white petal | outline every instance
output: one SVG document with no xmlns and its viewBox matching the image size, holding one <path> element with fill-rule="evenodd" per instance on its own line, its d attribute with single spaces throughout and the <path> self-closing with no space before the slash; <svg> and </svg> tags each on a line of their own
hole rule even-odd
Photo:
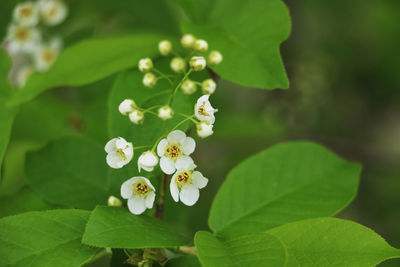
<svg viewBox="0 0 400 267">
<path fill-rule="evenodd" d="M 110 140 L 110 142 L 109 140 L 105 146 L 105 151 L 108 153 L 115 151 L 116 151 L 116 142 L 118 139 L 119 138 L 114 138 Z"/>
<path fill-rule="evenodd" d="M 119 154 L 115 152 L 110 152 L 112 153 L 107 154 L 106 159 L 107 164 L 112 168 L 116 169 L 121 168 L 124 166 L 124 162 L 121 158 Z"/>
<path fill-rule="evenodd" d="M 162 139 L 159 143 L 157 147 L 157 152 L 158 156 L 162 157 L 164 155 L 166 146 L 168 145 L 168 143 L 167 139 L 163 138 L 165 139 Z"/>
<path fill-rule="evenodd" d="M 138 215 L 142 213 L 146 210 L 145 201 L 142 197 L 136 197 L 138 196 L 131 198 L 128 201 L 128 207 L 130 212 L 136 215 Z"/>
<path fill-rule="evenodd" d="M 156 191 L 154 187 L 148 179 L 144 177 L 139 177 L 143 179 L 142 180 L 146 182 L 148 186 L 149 185 L 153 191 Z"/>
<path fill-rule="evenodd" d="M 125 149 L 129 144 L 124 138 L 120 137 L 118 137 L 116 143 L 116 147 L 119 149 Z"/>
<path fill-rule="evenodd" d="M 175 164 L 176 169 L 181 170 L 192 170 L 196 168 L 196 164 L 195 166 L 194 162 L 191 157 L 187 156 L 183 156 L 178 159 Z"/>
<path fill-rule="evenodd" d="M 205 187 L 207 185 L 208 181 L 208 179 L 203 176 L 199 171 L 194 171 L 192 175 L 193 179 L 193 183 L 196 187 L 200 189 Z"/>
<path fill-rule="evenodd" d="M 155 194 L 154 192 L 150 192 L 147 196 L 145 200 L 145 204 L 148 209 L 150 209 L 154 206 L 153 205 L 155 198 Z"/>
<path fill-rule="evenodd" d="M 182 131 L 180 130 L 175 130 L 171 132 L 170 132 L 167 137 L 168 142 L 173 143 L 179 143 L 186 138 L 186 134 Z"/>
<path fill-rule="evenodd" d="M 132 186 L 137 180 L 136 176 L 126 181 L 121 185 L 121 194 L 122 198 L 127 199 L 131 197 L 132 195 Z"/>
<path fill-rule="evenodd" d="M 133 147 L 131 143 L 127 143 L 127 148 L 126 146 L 123 150 L 123 154 L 124 153 L 126 157 L 128 162 L 132 159 L 134 152 Z"/>
<path fill-rule="evenodd" d="M 179 200 L 179 190 L 175 182 L 174 176 L 171 180 L 170 185 L 170 191 L 171 195 L 175 202 L 178 202 Z"/>
<path fill-rule="evenodd" d="M 196 145 L 196 144 L 194 139 L 190 137 L 186 137 L 182 143 L 182 149 L 185 155 L 189 155 L 194 152 Z"/>
<path fill-rule="evenodd" d="M 199 189 L 193 185 L 184 185 L 181 190 L 180 194 L 180 198 L 181 202 L 188 206 L 191 206 L 195 204 L 199 198 Z"/>
<path fill-rule="evenodd" d="M 175 165 L 175 163 L 170 159 L 165 157 L 161 157 L 160 162 L 160 166 L 162 171 L 167 174 L 172 174 L 176 170 Z"/>
</svg>

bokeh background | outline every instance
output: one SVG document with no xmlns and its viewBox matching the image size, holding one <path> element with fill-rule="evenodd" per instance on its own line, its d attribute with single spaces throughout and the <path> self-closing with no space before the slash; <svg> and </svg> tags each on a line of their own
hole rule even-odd
<svg viewBox="0 0 400 267">
<path fill-rule="evenodd" d="M 180 204 L 179 209 L 174 208 L 165 210 L 165 219 L 180 226 L 182 231 L 190 234 L 200 229 L 207 229 L 207 218 L 212 199 L 231 168 L 247 157 L 276 143 L 291 140 L 312 140 L 323 144 L 346 159 L 363 163 L 363 169 L 359 193 L 355 201 L 337 216 L 354 220 L 375 230 L 394 246 L 400 249 L 400 26 L 400 0 L 341 0 L 331 1 L 309 0 L 285 0 L 291 12 L 293 26 L 291 36 L 282 46 L 282 54 L 291 84 L 289 89 L 269 91 L 245 88 L 220 79 L 213 101 L 218 110 L 214 136 L 199 142 L 195 158 L 203 173 L 210 178 L 209 186 L 201 192 L 201 198 L 197 205 L 190 208 Z M 84 134 L 104 145 L 107 139 L 107 98 L 115 76 L 82 88 L 61 88 L 41 94 L 36 100 L 23 105 L 15 121 L 11 140 L 2 171 L 0 216 L 23 211 L 23 204 L 17 210 L 9 208 L 15 200 L 11 197 L 15 193 L 29 195 L 39 209 L 49 208 L 50 204 L 34 195 L 26 185 L 23 167 L 26 153 L 41 148 L 50 141 L 69 134 Z M 90 36 L 102 36 L 149 30 L 179 34 L 179 20 L 185 19 L 173 1 L 112 1 L 87 1 L 67 0 L 71 14 L 63 25 L 53 30 L 66 36 L 66 46 Z M 17 1 L 2 0 L 0 4 L 0 33 L 3 37 L 11 12 Z M 384 262 L 381 266 L 400 266 L 400 260 Z"/>
</svg>

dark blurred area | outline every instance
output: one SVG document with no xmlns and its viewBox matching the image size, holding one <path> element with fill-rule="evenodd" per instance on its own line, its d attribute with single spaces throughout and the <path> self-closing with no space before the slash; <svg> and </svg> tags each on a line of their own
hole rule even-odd
<svg viewBox="0 0 400 267">
<path fill-rule="evenodd" d="M 309 0 L 286 0 L 292 17 L 292 35 L 281 47 L 282 54 L 291 84 L 289 89 L 269 91 L 246 88 L 221 80 L 212 101 L 219 110 L 213 136 L 200 141 L 194 157 L 203 174 L 210 179 L 209 186 L 202 191 L 199 203 L 192 207 L 172 203 L 172 199 L 168 195 L 165 219 L 179 226 L 190 235 L 200 229 L 207 229 L 207 218 L 212 199 L 231 168 L 247 157 L 276 143 L 293 140 L 312 140 L 323 144 L 344 158 L 362 163 L 363 169 L 359 193 L 354 202 L 338 216 L 354 220 L 373 229 L 395 247 L 400 249 L 400 51 L 400 0 L 343 0 L 331 1 Z M 23 106 L 15 121 L 10 145 L 4 162 L 4 177 L 0 195 L 7 195 L 15 192 L 24 183 L 22 167 L 25 153 L 42 146 L 50 140 L 66 134 L 79 132 L 89 136 L 103 144 L 107 141 L 107 98 L 114 76 L 104 81 L 80 88 L 64 88 L 44 93 L 34 101 Z M 93 1 L 71 1 L 71 17 L 63 30 L 67 34 L 66 45 L 79 41 L 88 35 L 96 36 L 127 32 L 132 29 L 149 29 L 173 33 L 179 33 L 179 11 L 163 1 L 144 1 L 139 4 L 153 16 L 144 16 L 145 12 L 129 12 L 136 9 L 124 1 L 114 1 L 111 10 L 108 1 L 97 1 L 98 6 L 93 6 Z M 400 266 L 400 260 L 382 263 L 382 266 Z M 98 22 L 102 27 L 94 27 Z M 48 110 L 56 111 L 49 114 Z"/>
</svg>

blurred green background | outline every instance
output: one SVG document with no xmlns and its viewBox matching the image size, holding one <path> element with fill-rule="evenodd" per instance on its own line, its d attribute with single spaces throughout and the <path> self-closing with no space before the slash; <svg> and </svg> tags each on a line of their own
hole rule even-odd
<svg viewBox="0 0 400 267">
<path fill-rule="evenodd" d="M 313 140 L 325 145 L 343 157 L 363 164 L 363 172 L 358 197 L 339 217 L 352 219 L 375 230 L 394 246 L 400 249 L 400 52 L 400 1 L 396 0 L 345 0 L 329 1 L 307 0 L 300 1 L 286 0 L 292 17 L 292 35 L 282 46 L 282 54 L 291 84 L 289 90 L 278 90 L 270 91 L 245 88 L 220 80 L 212 101 L 219 110 L 213 136 L 200 141 L 194 157 L 200 170 L 210 179 L 209 186 L 201 191 L 201 198 L 194 207 L 186 207 L 180 203 L 165 211 L 165 219 L 178 224 L 186 233 L 193 233 L 200 229 L 207 229 L 207 218 L 212 199 L 231 168 L 247 157 L 276 143 L 291 140 Z M 27 194 L 29 201 L 36 201 L 39 210 L 51 207 L 25 187 L 23 165 L 26 152 L 38 149 L 50 141 L 69 134 L 84 134 L 104 145 L 107 140 L 107 98 L 115 76 L 82 88 L 61 88 L 41 94 L 37 99 L 22 106 L 14 124 L 11 141 L 5 158 L 0 194 L 3 200 L 0 210 L 1 216 L 23 211 L 23 203 L 16 210 L 6 203 L 15 203 L 11 195 L 23 188 L 20 194 Z M 179 34 L 179 20 L 185 19 L 174 1 L 112 1 L 84 1 L 72 0 L 67 2 L 70 7 L 70 15 L 65 24 L 54 29 L 66 36 L 66 46 L 90 36 L 100 36 L 149 30 Z M 10 18 L 11 10 L 17 1 L 2 0 L 0 12 L 1 36 Z M 385 263 L 381 266 L 400 266 L 400 260 Z M 172 199 L 168 195 L 167 199 L 172 205 Z"/>
</svg>

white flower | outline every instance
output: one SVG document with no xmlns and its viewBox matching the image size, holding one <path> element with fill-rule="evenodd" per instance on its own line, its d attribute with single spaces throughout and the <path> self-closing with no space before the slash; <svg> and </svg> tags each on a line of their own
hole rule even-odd
<svg viewBox="0 0 400 267">
<path fill-rule="evenodd" d="M 183 58 L 179 57 L 176 57 L 172 59 L 170 63 L 170 66 L 173 71 L 178 73 L 181 72 L 185 71 L 186 67 L 186 62 Z"/>
<path fill-rule="evenodd" d="M 117 207 L 121 207 L 122 205 L 122 204 L 121 200 L 115 197 L 115 196 L 111 196 L 109 197 L 107 202 L 108 206 Z"/>
<path fill-rule="evenodd" d="M 137 108 L 136 103 L 131 99 L 124 99 L 120 104 L 118 108 L 120 113 L 123 115 L 126 115 L 130 113 L 135 109 Z"/>
<path fill-rule="evenodd" d="M 216 84 L 214 80 L 212 79 L 207 79 L 202 82 L 202 90 L 204 94 L 213 94 L 215 92 L 216 88 Z"/>
<path fill-rule="evenodd" d="M 188 206 L 194 205 L 197 201 L 199 197 L 199 190 L 205 187 L 208 183 L 208 179 L 203 176 L 199 171 L 194 171 L 195 166 L 184 166 L 187 168 L 178 169 L 171 179 L 170 185 L 170 189 L 171 195 L 175 202 L 181 201 L 183 203 Z"/>
<path fill-rule="evenodd" d="M 196 40 L 194 36 L 191 34 L 186 34 L 184 35 L 183 35 L 181 39 L 181 43 L 183 47 L 188 49 L 193 48 L 194 44 Z"/>
<path fill-rule="evenodd" d="M 149 72 L 145 74 L 142 81 L 144 86 L 149 88 L 153 88 L 156 84 L 157 82 L 157 78 L 153 73 Z"/>
<path fill-rule="evenodd" d="M 199 137 L 205 138 L 212 135 L 213 133 L 213 124 L 211 124 L 206 121 L 202 121 L 196 124 L 197 133 Z"/>
<path fill-rule="evenodd" d="M 36 70 L 41 71 L 41 72 L 46 71 L 53 65 L 57 58 L 61 49 L 62 44 L 60 39 L 54 39 L 53 41 L 48 44 L 43 44 L 39 46 L 38 47 L 34 54 L 34 58 L 35 66 Z"/>
<path fill-rule="evenodd" d="M 129 117 L 130 121 L 134 123 L 135 124 L 139 124 L 143 123 L 144 119 L 144 113 L 141 111 L 137 109 L 133 110 L 130 114 L 129 112 Z"/>
<path fill-rule="evenodd" d="M 181 89 L 183 93 L 189 95 L 194 93 L 197 89 L 196 83 L 191 80 L 188 79 L 184 81 L 181 86 Z"/>
<path fill-rule="evenodd" d="M 219 51 L 213 50 L 213 52 L 212 50 L 208 56 L 208 62 L 213 65 L 217 65 L 221 63 L 223 59 L 223 57 L 221 53 Z"/>
<path fill-rule="evenodd" d="M 199 71 L 203 70 L 206 66 L 206 61 L 204 57 L 200 56 L 195 56 L 191 58 L 189 63 L 191 68 L 195 71 Z"/>
<path fill-rule="evenodd" d="M 208 45 L 207 41 L 200 39 L 199 39 L 195 41 L 194 45 L 194 49 L 199 52 L 203 53 L 207 51 L 208 49 Z"/>
<path fill-rule="evenodd" d="M 193 153 L 196 145 L 194 139 L 190 137 L 186 137 L 186 134 L 182 131 L 176 130 L 169 133 L 168 136 L 160 141 L 157 147 L 157 153 L 160 158 L 160 166 L 163 172 L 167 174 L 171 174 L 175 172 L 176 169 L 186 165 L 186 164 L 193 162 L 189 155 Z"/>
<path fill-rule="evenodd" d="M 143 152 L 139 158 L 138 161 L 138 168 L 139 172 L 143 169 L 146 171 L 151 172 L 158 163 L 158 158 L 155 152 L 148 150 L 150 151 Z"/>
<path fill-rule="evenodd" d="M 158 109 L 158 117 L 162 119 L 163 120 L 167 120 L 172 118 L 174 113 L 171 107 L 167 105 L 165 106 L 163 106 Z"/>
<path fill-rule="evenodd" d="M 144 58 L 139 60 L 138 67 L 141 72 L 147 72 L 151 71 L 153 67 L 153 63 L 151 59 L 149 58 Z"/>
<path fill-rule="evenodd" d="M 172 44 L 171 42 L 167 40 L 162 40 L 164 41 L 159 42 L 158 47 L 159 50 L 161 55 L 166 56 L 172 51 Z"/>
<path fill-rule="evenodd" d="M 18 70 L 17 76 L 16 74 L 16 79 L 15 81 L 17 86 L 20 88 L 24 87 L 27 81 L 31 74 L 33 74 L 34 70 L 33 66 L 27 65 L 22 67 Z"/>
<path fill-rule="evenodd" d="M 39 1 L 40 13 L 43 21 L 46 25 L 50 25 L 52 26 L 57 25 L 63 22 L 67 16 L 68 12 L 68 9 L 64 2 L 63 2 L 59 0 L 41 0 Z"/>
<path fill-rule="evenodd" d="M 203 95 L 198 99 L 196 104 L 195 105 L 194 111 L 195 117 L 201 121 L 205 121 L 211 124 L 214 124 L 215 120 L 215 118 L 214 113 L 218 111 L 218 110 L 213 108 L 208 100 L 210 95 Z"/>
<path fill-rule="evenodd" d="M 10 53 L 13 54 L 20 52 L 33 53 L 37 47 L 40 43 L 41 37 L 40 31 L 35 28 L 25 27 L 27 26 L 21 26 L 11 25 L 9 28 L 7 37 L 8 45 L 7 47 Z"/>
<path fill-rule="evenodd" d="M 112 168 L 122 168 L 122 167 L 130 162 L 134 154 L 133 147 L 132 143 L 127 142 L 124 138 L 120 137 L 116 138 L 114 138 L 109 141 L 105 146 L 105 151 L 108 153 L 106 159 L 108 165 Z"/>
<path fill-rule="evenodd" d="M 146 209 L 152 209 L 155 198 L 155 189 L 149 180 L 145 177 L 137 176 L 138 177 L 133 177 L 123 183 L 121 187 L 121 195 L 124 199 L 128 199 L 128 207 L 130 212 L 136 215 L 142 214 Z"/>
<path fill-rule="evenodd" d="M 22 26 L 27 26 L 32 27 L 37 25 L 39 20 L 39 10 L 37 5 L 33 2 L 28 1 L 17 5 L 14 10 L 13 15 L 15 22 Z"/>
</svg>

